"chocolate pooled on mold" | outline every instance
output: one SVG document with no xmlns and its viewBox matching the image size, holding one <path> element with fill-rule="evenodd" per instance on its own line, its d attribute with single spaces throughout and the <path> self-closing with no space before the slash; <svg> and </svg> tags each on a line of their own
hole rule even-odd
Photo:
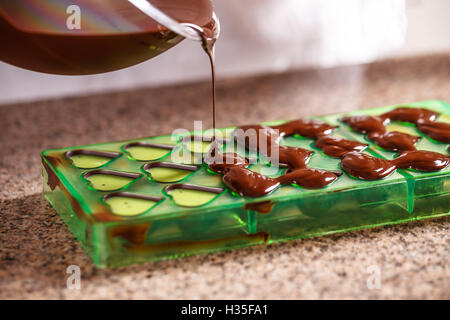
<svg viewBox="0 0 450 320">
<path fill-rule="evenodd" d="M 443 142 L 450 142 L 450 124 L 442 123 L 433 121 L 440 115 L 436 112 L 421 108 L 410 108 L 400 107 L 376 117 L 374 116 L 360 116 L 344 117 L 340 120 L 345 123 L 355 130 L 366 135 L 368 139 L 374 141 L 378 146 L 391 151 L 399 152 L 399 155 L 393 160 L 384 160 L 375 158 L 362 154 L 348 153 L 343 156 L 341 164 L 342 168 L 351 175 L 362 179 L 371 180 L 375 180 L 380 179 L 390 174 L 396 169 L 412 169 L 425 172 L 432 172 L 444 169 L 449 163 L 449 157 L 440 153 L 415 149 L 415 145 L 420 139 L 420 137 L 412 136 L 408 134 L 394 131 L 388 133 L 384 125 L 390 121 L 401 121 L 415 124 L 419 131 L 429 134 L 432 139 Z"/>
<path fill-rule="evenodd" d="M 264 196 L 274 191 L 282 184 L 295 184 L 305 188 L 315 189 L 325 187 L 337 179 L 342 174 L 319 169 L 308 168 L 307 163 L 314 152 L 298 147 L 280 146 L 279 142 L 282 137 L 298 134 L 310 138 L 319 139 L 331 133 L 336 127 L 317 120 L 294 120 L 278 126 L 247 125 L 236 128 L 234 136 L 238 144 L 244 146 L 247 150 L 256 151 L 273 162 L 276 152 L 278 156 L 279 164 L 287 166 L 289 170 L 283 175 L 277 178 L 272 178 L 252 171 L 241 161 L 236 161 L 236 155 L 230 154 L 223 155 L 223 159 L 232 158 L 233 163 L 222 164 L 210 163 L 209 168 L 213 171 L 224 174 L 223 181 L 230 189 L 241 196 L 258 197 Z M 352 143 L 347 139 L 334 140 L 339 144 L 343 143 L 342 149 L 362 149 L 366 146 L 359 143 Z"/>
<path fill-rule="evenodd" d="M 276 126 L 248 125 L 237 127 L 234 135 L 237 142 L 248 150 L 255 151 L 264 156 L 271 162 L 277 152 L 279 163 L 286 165 L 289 169 L 281 176 L 277 178 L 270 178 L 250 170 L 247 163 L 236 154 L 227 154 L 219 156 L 228 164 L 210 163 L 209 167 L 212 171 L 223 174 L 223 181 L 233 191 L 243 196 L 258 197 L 266 195 L 272 192 L 282 184 L 293 184 L 306 188 L 316 189 L 325 187 L 337 179 L 341 174 L 320 169 L 308 168 L 307 164 L 313 152 L 299 147 L 289 147 L 279 145 L 280 138 L 289 136 L 298 135 L 316 140 L 314 146 L 321 149 L 327 156 L 341 158 L 341 167 L 350 175 L 357 178 L 367 180 L 378 180 L 388 176 L 399 168 L 429 172 L 441 170 L 449 164 L 449 157 L 435 152 L 416 150 L 415 144 L 419 141 L 419 137 L 400 132 L 388 132 L 384 126 L 391 120 L 415 123 L 419 130 L 431 133 L 430 137 L 446 142 L 449 125 L 442 123 L 434 122 L 439 113 L 424 109 L 398 108 L 380 116 L 361 115 L 349 117 L 344 117 L 340 120 L 356 131 L 364 134 L 379 146 L 390 151 L 399 152 L 399 156 L 393 160 L 385 160 L 361 153 L 368 145 L 359 142 L 330 136 L 331 132 L 337 127 L 318 120 L 307 120 L 303 119 L 291 121 Z"/>
</svg>

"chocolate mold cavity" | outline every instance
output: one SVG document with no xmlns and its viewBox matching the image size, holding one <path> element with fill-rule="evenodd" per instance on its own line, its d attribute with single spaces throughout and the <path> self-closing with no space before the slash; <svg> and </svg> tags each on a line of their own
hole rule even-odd
<svg viewBox="0 0 450 320">
<path fill-rule="evenodd" d="M 396 121 L 392 121 L 394 122 L 391 122 L 385 126 L 387 132 L 399 132 L 407 134 L 414 136 L 418 136 L 419 132 L 413 124 L 400 122 Z"/>
<path fill-rule="evenodd" d="M 213 141 L 213 137 L 207 136 L 198 136 L 192 135 L 194 136 L 186 136 L 181 138 L 180 140 L 183 144 L 187 150 L 195 154 L 209 154 Z M 216 141 L 219 145 L 218 148 L 220 148 L 230 140 L 223 138 L 216 137 Z"/>
<path fill-rule="evenodd" d="M 200 166 L 193 165 L 181 164 L 169 162 L 156 162 L 152 163 L 149 163 L 143 166 L 143 170 L 147 172 L 152 180 L 163 183 L 171 183 L 180 181 L 186 178 L 191 175 L 198 170 Z"/>
<path fill-rule="evenodd" d="M 150 196 L 126 192 L 116 192 L 104 196 L 103 200 L 110 208 L 112 212 L 116 215 L 126 217 L 131 217 L 139 215 L 145 213 L 151 209 L 159 203 L 165 199 L 161 197 Z"/>
<path fill-rule="evenodd" d="M 130 157 L 138 161 L 151 161 L 160 159 L 166 156 L 173 150 L 175 146 L 161 144 L 142 142 L 134 142 L 125 145 L 122 147 L 125 152 L 128 153 Z"/>
<path fill-rule="evenodd" d="M 224 192 L 224 189 L 220 188 L 213 187 L 201 186 L 189 184 L 176 184 L 165 187 L 164 191 L 178 206 L 189 207 L 197 207 L 205 205 L 211 202 Z"/>
<path fill-rule="evenodd" d="M 108 170 L 95 170 L 87 172 L 82 177 L 87 180 L 90 186 L 94 189 L 100 191 L 113 191 L 122 189 L 127 187 L 138 179 L 142 176 L 141 174 Z"/>
<path fill-rule="evenodd" d="M 83 169 L 90 169 L 97 168 L 103 166 L 120 156 L 121 156 L 121 153 L 117 152 L 100 151 L 96 150 L 82 149 L 76 149 L 78 150 L 73 150 L 66 152 L 66 157 L 70 159 L 72 163 L 72 165 L 78 168 Z"/>
</svg>

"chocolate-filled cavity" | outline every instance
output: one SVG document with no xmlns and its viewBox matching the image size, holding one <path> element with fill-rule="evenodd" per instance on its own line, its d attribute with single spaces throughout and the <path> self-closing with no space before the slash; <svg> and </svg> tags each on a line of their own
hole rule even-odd
<svg viewBox="0 0 450 320">
<path fill-rule="evenodd" d="M 121 155 L 121 153 L 84 149 L 78 149 L 76 150 L 71 150 L 66 153 L 66 157 L 70 159 L 75 167 L 82 169 L 88 169 L 97 168 L 106 164 Z"/>
<path fill-rule="evenodd" d="M 211 162 L 213 163 L 208 164 L 208 168 L 213 172 L 222 174 L 226 172 L 228 170 L 233 167 L 241 167 L 246 168 L 250 165 L 249 164 L 248 160 L 235 153 L 227 153 L 223 154 L 220 154 L 220 157 L 222 157 L 221 161 Z"/>
<path fill-rule="evenodd" d="M 287 165 L 288 168 L 293 169 L 301 169 L 305 168 L 312 155 L 315 152 L 301 148 L 284 146 L 279 146 L 279 162 L 283 164 Z"/>
<path fill-rule="evenodd" d="M 396 158 L 392 161 L 398 168 L 407 169 L 413 169 L 418 171 L 427 172 L 432 172 L 444 169 L 449 165 L 450 161 L 450 157 L 442 154 L 430 151 L 416 150 L 411 151 L 407 151 L 402 153 Z"/>
<path fill-rule="evenodd" d="M 364 144 L 356 141 L 344 139 L 325 135 L 320 137 L 314 142 L 314 146 L 322 150 L 325 155 L 335 158 L 341 158 L 345 154 L 351 151 L 361 152 L 367 148 L 367 144 Z"/>
<path fill-rule="evenodd" d="M 290 173 L 274 178 L 269 177 L 247 169 L 247 165 L 241 161 L 235 161 L 234 154 L 226 154 L 222 157 L 233 159 L 226 165 L 213 163 L 208 165 L 212 170 L 224 174 L 223 181 L 233 192 L 242 196 L 259 197 L 266 195 L 274 191 L 282 184 L 295 184 L 309 188 L 321 188 L 335 181 L 340 174 L 319 170 L 307 168 L 307 164 L 314 152 L 298 147 L 280 146 L 279 142 L 282 137 L 286 136 L 299 135 L 307 138 L 318 139 L 331 133 L 336 127 L 318 120 L 307 120 L 299 119 L 275 126 L 252 125 L 238 126 L 233 134 L 237 144 L 250 151 L 257 152 L 273 164 L 282 167 L 287 167 Z M 353 145 L 353 149 L 360 146 Z M 273 163 L 276 157 L 277 162 Z M 303 170 L 296 173 L 297 170 Z"/>
<path fill-rule="evenodd" d="M 234 134 L 236 142 L 248 150 L 257 152 L 268 159 L 272 164 L 290 169 L 285 174 L 278 177 L 272 178 L 250 170 L 241 164 L 237 165 L 230 164 L 222 169 L 224 183 L 233 191 L 241 196 L 260 197 L 269 194 L 275 190 L 282 184 L 295 184 L 307 188 L 322 188 L 335 181 L 341 174 L 318 169 L 307 168 L 307 164 L 314 152 L 298 147 L 280 146 L 279 142 L 282 137 L 286 136 L 299 135 L 307 138 L 320 139 L 331 133 L 336 127 L 318 120 L 301 120 L 292 121 L 276 126 L 248 125 L 237 127 Z M 342 139 L 333 141 L 343 144 L 342 148 L 361 149 L 366 146 Z M 317 146 L 327 146 L 326 140 Z M 344 152 L 329 152 L 334 155 Z M 276 155 L 278 162 L 274 163 Z"/>
<path fill-rule="evenodd" d="M 417 122 L 417 127 L 419 131 L 425 134 L 432 139 L 439 142 L 446 143 L 450 143 L 450 125 L 449 123 L 437 122 L 427 121 Z"/>
<path fill-rule="evenodd" d="M 342 169 L 346 171 L 350 175 L 357 178 L 365 180 L 378 180 L 388 176 L 393 173 L 396 169 L 396 165 L 390 161 L 378 158 L 361 153 L 352 151 L 344 155 L 341 161 L 341 165 Z"/>
<path fill-rule="evenodd" d="M 380 147 L 392 151 L 400 152 L 394 160 L 378 160 L 372 157 L 363 155 L 352 154 L 345 154 L 341 164 L 342 168 L 350 174 L 363 179 L 373 180 L 382 178 L 391 172 L 393 168 L 408 169 L 412 169 L 424 172 L 432 172 L 442 170 L 448 166 L 448 156 L 436 152 L 416 150 L 415 144 L 419 141 L 420 137 L 410 135 L 406 133 L 393 131 L 386 131 L 384 125 L 391 121 L 398 121 L 411 123 L 415 125 L 420 132 L 427 134 L 430 138 L 440 142 L 450 142 L 450 124 L 446 123 L 436 122 L 439 113 L 429 110 L 421 108 L 410 108 L 400 107 L 383 114 L 377 117 L 371 116 L 360 116 L 344 117 L 340 120 L 347 124 L 353 129 L 359 132 L 366 134 L 367 139 L 374 141 Z"/>
<path fill-rule="evenodd" d="M 435 121 L 439 115 L 439 113 L 429 110 L 422 108 L 410 108 L 400 107 L 388 112 L 383 114 L 379 117 L 391 121 L 395 121 L 408 122 L 416 125 L 417 129 L 421 132 L 425 134 L 432 139 L 436 141 L 446 143 L 450 143 L 450 124 L 442 122 Z"/>
<path fill-rule="evenodd" d="M 434 121 L 438 118 L 439 113 L 426 109 L 422 108 L 416 108 L 398 107 L 390 111 L 380 115 L 380 118 L 385 119 L 391 121 L 396 121 L 407 122 L 411 123 L 416 124 L 420 121 L 426 120 L 427 121 Z"/>
<path fill-rule="evenodd" d="M 368 139 L 373 141 L 380 147 L 390 151 L 394 151 L 396 152 L 408 150 L 415 150 L 415 145 L 420 139 L 420 137 L 407 134 L 401 132 L 391 131 L 389 132 L 385 132 L 381 133 L 377 132 L 372 132 L 367 135 Z"/>
<path fill-rule="evenodd" d="M 281 136 L 286 136 L 299 135 L 306 138 L 316 139 L 324 135 L 328 135 L 332 133 L 336 126 L 332 126 L 324 122 L 318 120 L 304 119 L 299 119 L 279 125 L 270 127 L 275 130 L 279 130 Z"/>
<path fill-rule="evenodd" d="M 200 168 L 199 166 L 192 165 L 180 164 L 168 162 L 152 162 L 154 163 L 149 163 L 143 166 L 143 169 L 148 172 L 152 180 L 163 183 L 171 183 L 180 181 L 184 179 Z"/>
<path fill-rule="evenodd" d="M 357 115 L 359 116 L 344 117 L 340 119 L 343 122 L 349 126 L 354 130 L 358 132 L 363 134 L 367 134 L 371 132 L 385 132 L 385 125 L 388 121 L 387 119 L 383 119 L 379 117 L 364 115 Z"/>
<path fill-rule="evenodd" d="M 309 189 L 315 189 L 322 188 L 328 185 L 336 180 L 343 173 L 336 172 L 332 172 L 320 169 L 308 168 L 296 169 L 298 170 L 289 171 L 285 174 L 277 178 L 276 180 L 283 184 L 293 184 Z"/>
<path fill-rule="evenodd" d="M 257 197 L 261 197 L 266 195 L 272 192 L 280 186 L 280 182 L 275 179 L 266 176 L 259 173 L 254 172 L 248 169 L 240 167 L 230 167 L 225 173 L 223 177 L 223 181 L 232 191 L 242 196 Z"/>
<path fill-rule="evenodd" d="M 342 117 L 341 121 L 347 124 L 354 130 L 367 135 L 368 139 L 373 141 L 379 146 L 392 151 L 397 151 L 416 150 L 414 145 L 419 139 L 405 133 L 395 132 L 386 132 L 385 125 L 391 121 L 409 122 L 415 125 L 419 131 L 425 134 L 432 139 L 439 142 L 450 143 L 450 124 L 435 121 L 439 115 L 439 113 L 429 110 L 421 108 L 413 108 L 399 107 L 383 114 L 377 117 L 364 115 L 360 116 Z"/>
<path fill-rule="evenodd" d="M 237 128 L 234 132 L 234 137 L 238 145 L 241 146 L 250 151 L 257 151 L 265 156 L 270 156 L 270 151 L 272 146 L 278 147 L 278 143 L 281 138 L 277 131 L 268 126 L 256 125 L 245 125 Z M 265 148 L 265 150 L 261 150 L 262 144 Z"/>
</svg>

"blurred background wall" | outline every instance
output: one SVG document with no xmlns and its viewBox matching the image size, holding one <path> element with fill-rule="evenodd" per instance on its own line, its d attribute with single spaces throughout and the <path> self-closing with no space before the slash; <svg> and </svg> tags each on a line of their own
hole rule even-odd
<svg viewBox="0 0 450 320">
<path fill-rule="evenodd" d="M 217 45 L 216 55 L 218 79 L 259 73 L 276 72 L 302 68 L 320 68 L 364 63 L 387 57 L 420 55 L 450 50 L 450 1 L 446 0 L 293 0 L 213 0 L 222 26 L 221 37 Z M 9 103 L 65 96 L 81 95 L 99 92 L 160 85 L 205 79 L 210 76 L 206 56 L 197 43 L 184 41 L 171 50 L 153 59 L 134 67 L 102 75 L 69 77 L 40 74 L 0 63 L 0 105 Z"/>
</svg>

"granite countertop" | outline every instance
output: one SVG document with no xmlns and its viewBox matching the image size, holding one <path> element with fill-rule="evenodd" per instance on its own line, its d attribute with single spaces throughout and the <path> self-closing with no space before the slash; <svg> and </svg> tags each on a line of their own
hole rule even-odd
<svg viewBox="0 0 450 320">
<path fill-rule="evenodd" d="M 203 98 L 209 94 L 209 82 L 184 85 L 36 102 L 0 107 L 0 294 L 0 298 L 34 299 L 73 298 L 217 299 L 238 298 L 260 299 L 337 298 L 431 298 L 450 299 L 450 218 L 443 218 L 288 242 L 284 243 L 146 264 L 111 270 L 97 270 L 56 213 L 42 196 L 40 161 L 40 152 L 45 149 L 120 140 L 169 133 L 176 128 L 192 128 L 194 118 L 210 123 L 210 103 Z M 243 78 L 218 82 L 218 126 L 223 126 L 338 112 L 429 99 L 450 100 L 450 55 L 445 54 L 401 60 L 393 60 L 360 66 Z M 70 264 L 81 267 L 81 290 L 68 290 L 66 269 Z M 367 286 L 371 266 L 380 268 L 381 289 L 369 290 Z"/>
</svg>

